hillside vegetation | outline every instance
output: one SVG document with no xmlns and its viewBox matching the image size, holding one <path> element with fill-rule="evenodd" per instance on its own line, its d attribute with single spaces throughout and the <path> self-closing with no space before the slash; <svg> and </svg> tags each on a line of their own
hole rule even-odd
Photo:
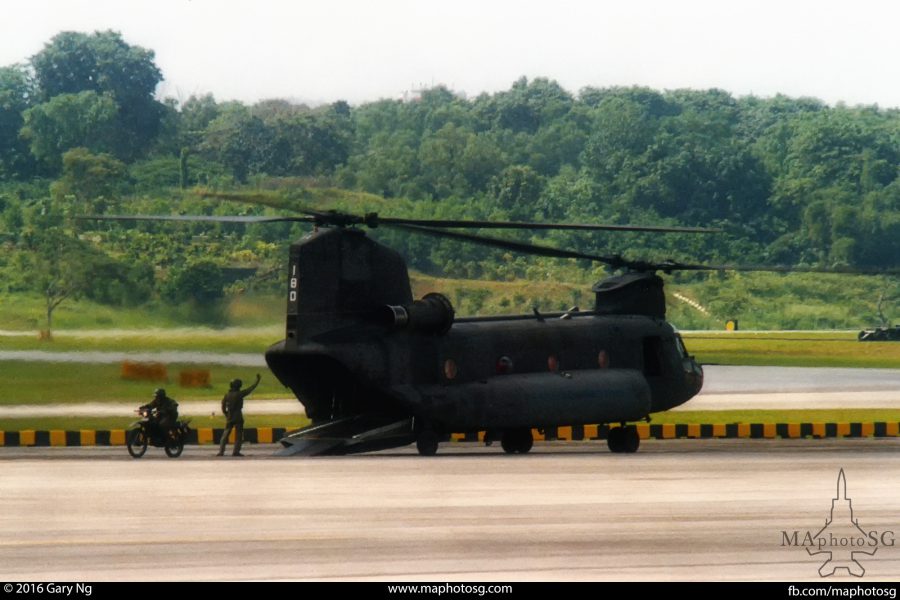
<svg viewBox="0 0 900 600">
<path fill-rule="evenodd" d="M 153 96 L 161 77 L 152 50 L 129 44 L 117 32 L 60 33 L 26 63 L 0 68 L 0 326 L 15 329 L 204 324 L 276 324 L 279 320 L 288 243 L 309 231 L 305 225 L 108 224 L 73 219 L 85 214 L 281 214 L 301 206 L 423 218 L 462 218 L 719 226 L 726 232 L 716 235 L 587 234 L 518 232 L 499 235 L 592 253 L 661 260 L 897 269 L 900 252 L 900 111 L 872 106 L 828 106 L 816 99 L 736 97 L 717 89 L 657 91 L 640 87 L 566 90 L 550 79 L 519 79 L 506 91 L 469 98 L 440 86 L 405 101 L 384 100 L 353 106 L 341 101 L 313 108 L 275 99 L 247 105 L 202 95 L 178 102 Z M 898 277 L 685 273 L 668 276 L 670 317 L 683 328 L 718 328 L 731 317 L 752 328 L 856 328 L 877 324 L 881 315 L 897 317 Z M 415 271 L 416 291 L 439 290 L 451 297 L 462 314 L 490 314 L 591 306 L 590 284 L 606 274 L 599 265 L 565 260 L 539 259 L 379 228 L 370 234 L 400 251 Z"/>
</svg>

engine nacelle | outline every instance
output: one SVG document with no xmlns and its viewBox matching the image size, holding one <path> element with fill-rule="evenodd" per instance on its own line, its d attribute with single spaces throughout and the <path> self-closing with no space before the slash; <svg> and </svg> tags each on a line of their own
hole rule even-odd
<svg viewBox="0 0 900 600">
<path fill-rule="evenodd" d="M 430 293 L 408 305 L 388 305 L 381 308 L 378 312 L 377 318 L 380 323 L 392 329 L 403 329 L 416 332 L 437 335 L 446 334 L 452 326 L 455 316 L 455 312 L 449 299 L 444 295 L 437 293 Z"/>
</svg>

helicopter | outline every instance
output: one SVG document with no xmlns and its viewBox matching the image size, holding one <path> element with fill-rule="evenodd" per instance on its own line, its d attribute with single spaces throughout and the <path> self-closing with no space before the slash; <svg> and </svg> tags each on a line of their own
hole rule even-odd
<svg viewBox="0 0 900 600">
<path fill-rule="evenodd" d="M 108 215 L 81 218 L 114 221 L 172 221 L 242 223 L 302 222 L 314 224 L 314 231 L 290 246 L 287 276 L 285 338 L 265 350 L 265 361 L 276 378 L 296 395 L 312 424 L 282 437 L 282 455 L 347 454 L 415 445 L 420 455 L 433 456 L 452 432 L 484 431 L 486 444 L 498 440 L 506 454 L 525 454 L 533 448 L 533 429 L 583 424 L 619 425 L 608 428 L 607 445 L 613 453 L 636 453 L 641 441 L 634 423 L 687 402 L 703 389 L 703 368 L 687 350 L 677 330 L 667 320 L 663 280 L 657 272 L 693 271 L 866 272 L 857 270 L 655 262 L 592 254 L 465 232 L 459 229 L 541 229 L 627 231 L 685 234 L 719 233 L 719 229 L 691 227 L 408 219 L 298 209 L 298 216 L 164 216 Z M 617 272 L 593 285 L 594 308 L 507 316 L 458 317 L 450 299 L 437 292 L 413 299 L 407 265 L 399 253 L 369 237 L 362 228 L 393 227 L 412 233 L 479 244 L 514 252 L 598 262 Z"/>
</svg>

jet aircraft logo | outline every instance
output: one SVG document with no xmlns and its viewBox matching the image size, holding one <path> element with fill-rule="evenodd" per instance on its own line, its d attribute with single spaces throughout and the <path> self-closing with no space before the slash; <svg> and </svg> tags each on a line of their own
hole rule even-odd
<svg viewBox="0 0 900 600">
<path fill-rule="evenodd" d="M 863 530 L 855 516 L 851 499 L 847 497 L 847 482 L 842 468 L 837 477 L 836 495 L 832 500 L 830 513 L 823 527 L 815 533 L 795 531 L 790 532 L 782 531 L 782 546 L 804 547 L 809 555 L 825 559 L 818 571 L 823 578 L 845 572 L 856 577 L 863 577 L 865 570 L 860 561 L 863 555 L 873 556 L 880 547 L 894 547 L 894 532 L 888 530 L 881 532 Z"/>
</svg>

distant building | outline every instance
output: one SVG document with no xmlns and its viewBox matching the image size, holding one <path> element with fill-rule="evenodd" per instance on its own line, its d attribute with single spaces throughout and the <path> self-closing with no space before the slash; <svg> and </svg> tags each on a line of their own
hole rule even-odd
<svg viewBox="0 0 900 600">
<path fill-rule="evenodd" d="M 397 96 L 397 100 L 406 103 L 416 102 L 420 101 L 424 92 L 438 88 L 443 88 L 449 91 L 458 98 L 463 100 L 467 100 L 467 94 L 463 91 L 453 90 L 450 86 L 439 83 L 433 83 L 430 85 L 421 84 L 417 87 L 413 87 L 404 91 Z"/>
</svg>

